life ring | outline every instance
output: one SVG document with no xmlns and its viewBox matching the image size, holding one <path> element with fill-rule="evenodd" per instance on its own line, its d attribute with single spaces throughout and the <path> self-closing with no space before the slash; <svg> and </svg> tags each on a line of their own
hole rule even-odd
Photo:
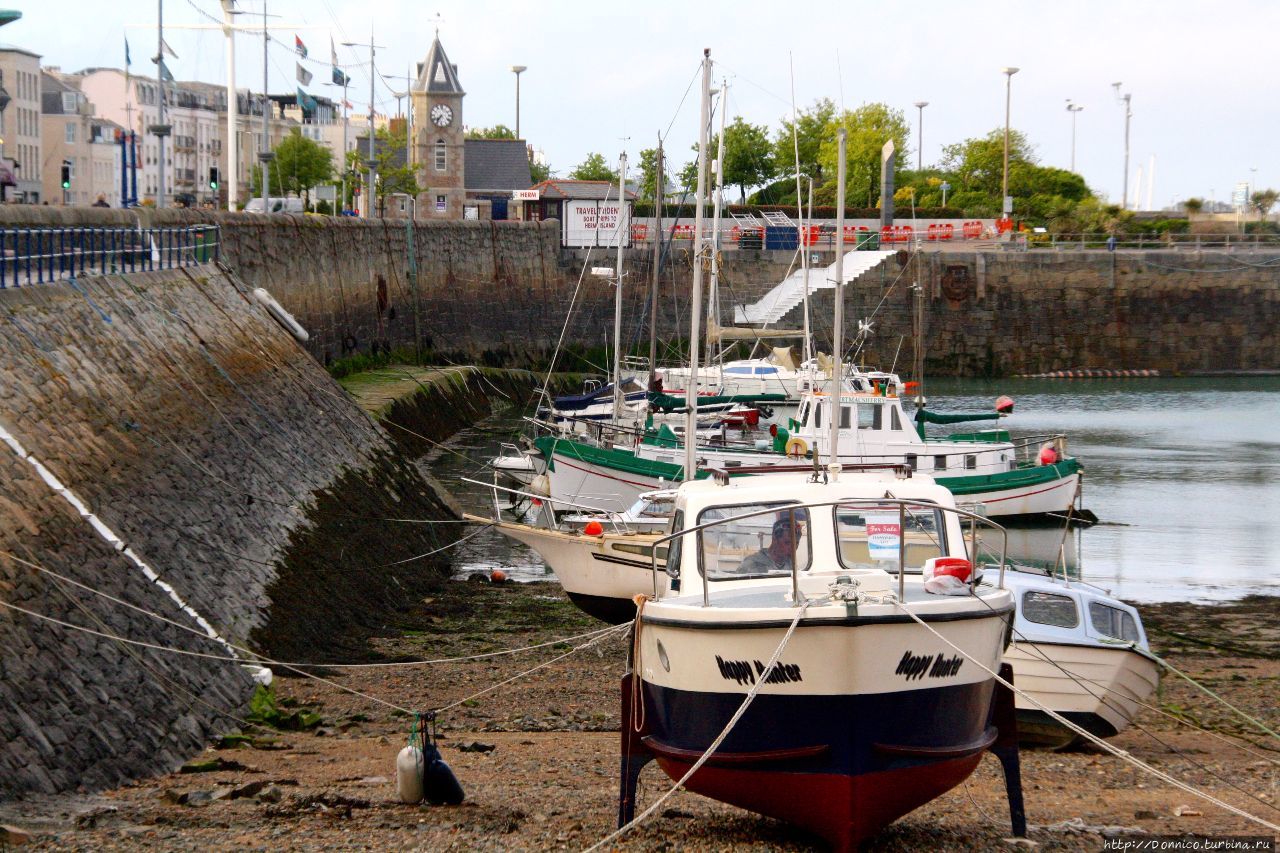
<svg viewBox="0 0 1280 853">
<path fill-rule="evenodd" d="M 784 449 L 785 455 L 800 458 L 808 455 L 809 449 L 806 441 L 802 438 L 797 436 L 792 436 L 786 443 Z"/>
</svg>

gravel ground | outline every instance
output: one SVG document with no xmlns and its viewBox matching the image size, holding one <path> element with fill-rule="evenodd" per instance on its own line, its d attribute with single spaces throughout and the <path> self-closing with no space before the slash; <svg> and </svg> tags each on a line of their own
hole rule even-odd
<svg viewBox="0 0 1280 853">
<path fill-rule="evenodd" d="M 22 831 L 0 837 L 55 850 L 163 849 L 168 850 L 339 849 L 508 850 L 585 849 L 611 833 L 616 815 L 619 687 L 627 641 L 617 634 L 560 659 L 575 643 L 475 662 L 328 672 L 334 683 L 392 704 L 382 704 L 306 677 L 279 677 L 274 688 L 281 711 L 312 711 L 322 719 L 311 730 L 270 732 L 249 742 L 191 757 L 216 769 L 146 779 L 112 791 L 0 803 L 0 822 Z M 1106 828 L 1155 834 L 1266 835 L 1265 829 L 1146 775 L 1108 754 L 1087 749 L 1063 752 L 1023 751 L 1023 776 L 1031 839 L 1045 850 L 1100 850 Z M 1154 709 L 1113 743 L 1145 761 L 1273 823 L 1280 821 L 1280 740 L 1256 732 L 1181 680 L 1167 675 Z M 1280 730 L 1280 623 L 1276 598 L 1254 598 L 1229 606 L 1167 604 L 1142 608 L 1157 653 L 1275 730 Z M 457 656 L 526 646 L 601 628 L 570 605 L 555 584 L 454 584 L 372 643 L 386 661 Z M 988 755 L 967 783 L 893 824 L 867 847 L 879 850 L 1009 850 L 1008 814 L 999 764 Z M 681 791 L 652 818 L 611 847 L 629 850 L 809 850 L 821 842 L 778 822 Z M 460 807 L 403 805 L 395 799 L 394 762 L 413 719 L 402 711 L 455 704 L 440 716 L 442 752 L 467 792 Z M 653 764 L 641 778 L 641 808 L 665 794 L 671 783 Z M 1214 730 L 1198 733 L 1178 720 Z M 535 672 L 494 687 L 539 665 Z"/>
</svg>

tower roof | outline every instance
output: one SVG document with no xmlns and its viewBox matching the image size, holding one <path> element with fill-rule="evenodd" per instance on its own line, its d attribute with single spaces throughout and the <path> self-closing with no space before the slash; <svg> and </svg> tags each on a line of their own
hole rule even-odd
<svg viewBox="0 0 1280 853">
<path fill-rule="evenodd" d="M 418 75 L 413 85 L 413 91 L 423 91 L 434 94 L 466 95 L 458 79 L 456 66 L 451 64 L 437 36 L 433 41 L 425 60 L 418 65 Z"/>
</svg>

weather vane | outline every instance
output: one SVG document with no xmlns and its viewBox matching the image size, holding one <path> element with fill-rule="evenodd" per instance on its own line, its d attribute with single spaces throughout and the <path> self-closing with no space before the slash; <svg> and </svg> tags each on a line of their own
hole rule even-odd
<svg viewBox="0 0 1280 853">
<path fill-rule="evenodd" d="M 440 26 L 444 23 L 444 17 L 440 12 L 436 12 L 432 17 L 435 25 L 435 34 L 438 39 Z"/>
</svg>

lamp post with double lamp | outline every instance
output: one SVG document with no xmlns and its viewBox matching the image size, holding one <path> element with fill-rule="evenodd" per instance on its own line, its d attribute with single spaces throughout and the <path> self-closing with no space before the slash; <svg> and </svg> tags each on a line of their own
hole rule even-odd
<svg viewBox="0 0 1280 853">
<path fill-rule="evenodd" d="M 918 101 L 913 104 L 919 110 L 918 127 L 918 157 L 917 172 L 922 171 L 922 139 L 923 117 L 923 109 L 930 104 L 926 101 Z"/>
<path fill-rule="evenodd" d="M 520 75 L 527 70 L 527 66 L 521 65 L 513 65 L 510 70 L 515 74 L 516 80 L 516 109 L 515 136 L 517 140 L 521 138 L 520 129 Z"/>
<path fill-rule="evenodd" d="M 376 195 L 376 149 L 374 84 L 377 73 L 375 60 L 377 48 L 382 47 L 374 44 L 372 26 L 370 43 L 342 42 L 343 46 L 352 47 L 369 47 L 369 70 L 370 82 L 367 138 L 368 142 L 367 185 L 362 196 L 363 218 L 373 219 Z"/>
<path fill-rule="evenodd" d="M 1006 75 L 1006 117 L 1004 135 L 1002 183 L 1002 212 L 1005 219 L 1009 218 L 1012 211 L 1012 206 L 1008 188 L 1009 159 L 1010 119 L 1011 95 L 1011 77 L 1021 69 L 1010 66 L 1002 69 L 1002 73 Z"/>
<path fill-rule="evenodd" d="M 1071 115 L 1072 122 L 1071 145 L 1071 171 L 1074 173 L 1076 169 L 1076 115 L 1085 108 L 1081 105 L 1076 104 L 1067 98 L 1066 108 Z"/>
<path fill-rule="evenodd" d="M 1121 93 L 1122 82 L 1116 82 L 1111 85 L 1115 91 L 1118 103 L 1124 107 L 1125 115 L 1124 148 L 1124 165 L 1122 191 L 1122 209 L 1128 210 L 1127 198 L 1130 145 L 1130 120 L 1132 115 L 1131 108 L 1131 93 Z"/>
</svg>

